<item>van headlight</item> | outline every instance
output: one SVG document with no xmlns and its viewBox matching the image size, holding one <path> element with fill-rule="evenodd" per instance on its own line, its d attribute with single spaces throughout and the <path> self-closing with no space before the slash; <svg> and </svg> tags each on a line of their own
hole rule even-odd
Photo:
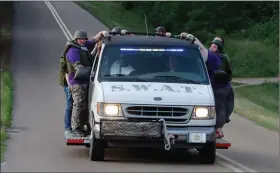
<svg viewBox="0 0 280 173">
<path fill-rule="evenodd" d="M 123 116 L 121 106 L 120 104 L 103 103 L 97 103 L 97 111 L 98 115 L 103 116 Z"/>
<path fill-rule="evenodd" d="M 210 107 L 195 107 L 193 113 L 192 118 L 195 119 L 214 119 L 216 115 L 215 108 L 216 107 L 212 106 Z"/>
</svg>

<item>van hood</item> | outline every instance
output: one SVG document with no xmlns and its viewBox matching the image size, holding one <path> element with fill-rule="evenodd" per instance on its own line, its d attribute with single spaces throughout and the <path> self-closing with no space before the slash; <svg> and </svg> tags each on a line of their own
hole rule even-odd
<svg viewBox="0 0 280 173">
<path fill-rule="evenodd" d="M 208 85 L 189 84 L 167 83 L 162 83 L 128 82 L 102 82 L 101 84 L 103 89 L 104 99 L 105 102 L 114 103 L 140 104 L 157 104 L 162 105 L 166 104 L 173 105 L 209 105 L 213 104 L 211 100 L 212 98 L 210 94 L 210 90 Z"/>
</svg>

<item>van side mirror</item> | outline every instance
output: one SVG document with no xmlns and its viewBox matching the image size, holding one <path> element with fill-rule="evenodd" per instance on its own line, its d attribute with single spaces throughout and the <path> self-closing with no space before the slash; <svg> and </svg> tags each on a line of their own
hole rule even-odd
<svg viewBox="0 0 280 173">
<path fill-rule="evenodd" d="M 91 67 L 78 67 L 78 68 L 75 74 L 74 79 L 78 81 L 83 81 L 87 80 L 88 81 L 90 77 L 91 69 Z"/>
<path fill-rule="evenodd" d="M 217 70 L 213 72 L 214 76 L 214 82 L 218 84 L 226 84 L 230 81 L 229 79 L 229 75 L 225 72 L 221 70 Z"/>
</svg>

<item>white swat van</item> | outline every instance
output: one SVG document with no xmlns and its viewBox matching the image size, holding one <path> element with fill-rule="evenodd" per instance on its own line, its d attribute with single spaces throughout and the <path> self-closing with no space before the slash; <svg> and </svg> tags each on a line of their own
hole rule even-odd
<svg viewBox="0 0 280 173">
<path fill-rule="evenodd" d="M 81 143 L 87 145 L 90 149 L 90 159 L 93 161 L 99 161 L 104 160 L 104 149 L 111 146 L 118 147 L 140 147 L 173 149 L 194 148 L 199 151 L 200 159 L 201 163 L 211 164 L 215 163 L 216 153 L 215 126 L 216 122 L 215 103 L 212 88 L 203 58 L 197 46 L 182 40 L 172 38 L 148 36 L 110 36 L 96 47 L 94 64 L 90 73 L 89 96 L 88 94 L 89 112 L 90 136 L 80 139 L 67 139 L 67 145 Z M 89 76 L 81 72 L 80 76 L 77 74 L 77 79 L 88 79 Z M 221 148 L 227 148 L 230 146 L 219 143 Z M 85 71 L 90 70 L 82 67 L 79 71 Z"/>
</svg>

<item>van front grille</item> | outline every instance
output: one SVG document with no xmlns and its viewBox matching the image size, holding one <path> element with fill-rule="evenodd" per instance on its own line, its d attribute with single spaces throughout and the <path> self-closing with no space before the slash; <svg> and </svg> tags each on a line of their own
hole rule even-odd
<svg viewBox="0 0 280 173">
<path fill-rule="evenodd" d="M 126 108 L 126 112 L 131 115 L 142 116 L 160 117 L 177 117 L 184 116 L 188 114 L 188 109 L 179 107 L 167 107 L 149 106 L 131 106 Z"/>
</svg>

